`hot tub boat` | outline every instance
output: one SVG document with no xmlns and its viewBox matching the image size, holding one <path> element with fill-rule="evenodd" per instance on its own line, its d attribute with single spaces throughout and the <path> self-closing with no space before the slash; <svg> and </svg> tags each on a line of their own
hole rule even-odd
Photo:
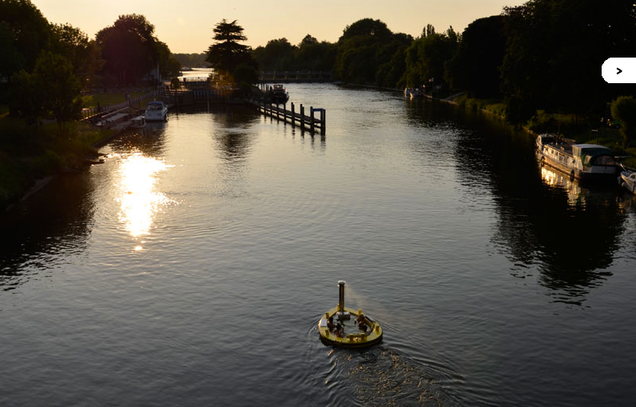
<svg viewBox="0 0 636 407">
<path fill-rule="evenodd" d="M 373 345 L 382 341 L 383 331 L 379 324 L 364 314 L 361 309 L 355 310 L 345 307 L 344 303 L 345 281 L 339 281 L 339 301 L 338 305 L 324 314 L 321 318 L 318 324 L 319 335 L 323 343 L 336 346 L 347 347 L 364 347 Z"/>
</svg>

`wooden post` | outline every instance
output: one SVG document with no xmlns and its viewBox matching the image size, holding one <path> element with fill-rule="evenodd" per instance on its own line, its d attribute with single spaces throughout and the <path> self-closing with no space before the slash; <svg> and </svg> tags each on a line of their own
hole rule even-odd
<svg viewBox="0 0 636 407">
<path fill-rule="evenodd" d="M 325 135 L 326 129 L 326 109 L 322 109 L 321 114 L 321 135 Z"/>
<path fill-rule="evenodd" d="M 310 106 L 310 130 L 313 136 L 313 134 L 315 129 L 314 126 L 314 110 L 312 106 Z"/>
<path fill-rule="evenodd" d="M 293 101 L 291 104 L 291 111 L 292 121 L 292 125 L 294 128 L 296 123 L 295 114 L 295 107 Z"/>
<path fill-rule="evenodd" d="M 305 124 L 304 107 L 301 103 L 300 108 L 300 125 L 301 129 L 304 129 Z"/>
</svg>

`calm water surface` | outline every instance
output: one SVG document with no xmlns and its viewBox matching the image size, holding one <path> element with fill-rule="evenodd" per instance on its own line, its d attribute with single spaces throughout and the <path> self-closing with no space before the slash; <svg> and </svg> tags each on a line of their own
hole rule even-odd
<svg viewBox="0 0 636 407">
<path fill-rule="evenodd" d="M 328 136 L 312 136 L 247 111 L 203 107 L 195 111 L 170 114 L 169 121 L 123 136 L 102 149 L 106 160 L 85 173 L 58 178 L 37 195 L 0 219 L 0 406 L 195 406 L 210 405 L 351 406 L 421 405 L 464 406 L 630 406 L 636 398 L 634 338 L 636 334 L 636 205 L 631 196 L 616 190 L 585 189 L 537 166 L 531 140 L 487 121 L 458 114 L 445 105 L 410 103 L 397 94 L 324 85 L 289 85 L 292 102 L 327 108 Z M 386 334 L 382 345 L 362 351 L 335 349 L 320 344 L 315 323 L 323 312 L 336 305 L 338 279 L 348 281 L 347 305 L 362 308 L 381 322 Z"/>
</svg>

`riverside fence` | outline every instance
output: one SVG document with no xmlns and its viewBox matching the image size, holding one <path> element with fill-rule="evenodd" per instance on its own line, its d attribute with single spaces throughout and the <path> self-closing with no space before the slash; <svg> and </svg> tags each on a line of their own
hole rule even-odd
<svg viewBox="0 0 636 407">
<path fill-rule="evenodd" d="M 141 96 L 127 99 L 126 101 L 116 104 L 86 108 L 82 109 L 82 120 L 87 120 L 97 116 L 105 115 L 113 112 L 131 107 L 133 108 L 142 109 L 147 100 L 157 98 L 163 98 L 164 94 L 164 89 L 157 89 Z"/>
</svg>

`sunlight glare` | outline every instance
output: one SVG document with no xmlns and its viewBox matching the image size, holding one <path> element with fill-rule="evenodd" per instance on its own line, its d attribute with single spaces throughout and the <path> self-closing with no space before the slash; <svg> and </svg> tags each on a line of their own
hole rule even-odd
<svg viewBox="0 0 636 407">
<path fill-rule="evenodd" d="M 156 190 L 157 174 L 167 169 L 168 165 L 155 158 L 147 157 L 140 153 L 136 153 L 123 159 L 119 173 L 119 195 L 118 202 L 122 205 L 119 218 L 131 236 L 136 237 L 148 234 L 151 228 L 154 216 L 162 207 L 170 201 L 164 194 Z"/>
</svg>

